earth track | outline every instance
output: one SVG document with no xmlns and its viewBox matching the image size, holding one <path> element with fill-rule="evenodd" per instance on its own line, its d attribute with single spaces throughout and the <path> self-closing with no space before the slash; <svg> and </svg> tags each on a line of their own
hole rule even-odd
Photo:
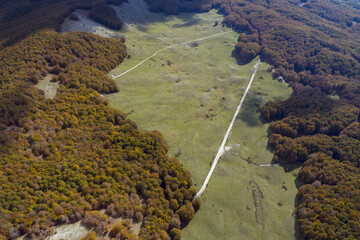
<svg viewBox="0 0 360 240">
<path fill-rule="evenodd" d="M 225 150 L 225 145 L 227 141 L 233 126 L 239 113 L 243 103 L 251 86 L 261 61 L 259 56 L 259 59 L 255 65 L 255 68 L 251 78 L 242 98 L 238 106 L 231 122 L 227 131 L 225 135 L 222 143 L 214 160 L 210 170 L 201 188 L 195 196 L 195 198 L 200 197 L 206 188 L 208 183 L 217 164 L 222 155 L 224 154 Z"/>
<path fill-rule="evenodd" d="M 227 33 L 231 32 L 233 31 L 226 31 L 228 32 L 224 32 L 217 34 L 216 34 L 202 38 L 191 40 L 176 44 L 166 47 L 155 52 L 154 54 L 147 58 L 143 60 L 131 68 L 124 72 L 118 75 L 111 77 L 114 79 L 122 76 L 133 70 L 144 63 L 152 58 L 161 52 L 178 46 L 188 44 L 194 42 L 199 42 L 207 39 L 216 37 Z"/>
</svg>

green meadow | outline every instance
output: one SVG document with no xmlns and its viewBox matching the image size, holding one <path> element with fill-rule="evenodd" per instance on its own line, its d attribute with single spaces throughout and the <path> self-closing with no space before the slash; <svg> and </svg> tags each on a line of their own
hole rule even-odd
<svg viewBox="0 0 360 240">
<path fill-rule="evenodd" d="M 252 74 L 257 59 L 246 65 L 239 66 L 231 55 L 239 33 L 231 32 L 220 36 L 165 50 L 128 73 L 115 79 L 121 92 L 104 96 L 110 101 L 110 105 L 121 110 L 137 123 L 139 129 L 146 131 L 159 130 L 164 136 L 169 146 L 169 156 L 177 156 L 186 169 L 190 170 L 196 188 L 200 189 L 223 138 Z M 271 78 L 271 74 L 266 71 L 269 66 L 262 62 L 234 126 L 227 145 L 227 151 L 220 160 L 202 197 L 202 206 L 188 226 L 182 230 L 183 239 L 295 239 L 295 217 L 293 213 L 295 204 L 297 170 L 290 171 L 280 166 L 259 166 L 271 163 L 273 153 L 267 148 L 268 125 L 261 122 L 256 108 L 273 99 L 287 99 L 292 92 L 285 83 L 279 83 Z M 108 36 L 125 36 L 129 57 L 108 75 L 113 76 L 121 74 L 162 48 L 183 42 L 229 31 L 231 29 L 214 24 L 217 20 L 220 24 L 223 18 L 213 10 L 207 13 L 199 14 L 182 13 L 176 16 L 167 16 L 147 11 L 145 2 L 138 0 L 131 0 L 114 9 L 127 25 L 119 32 L 105 30 L 92 22 L 85 30 Z M 71 23 L 69 29 L 78 30 L 82 23 Z M 78 24 L 76 28 L 71 28 L 72 24 Z"/>
</svg>

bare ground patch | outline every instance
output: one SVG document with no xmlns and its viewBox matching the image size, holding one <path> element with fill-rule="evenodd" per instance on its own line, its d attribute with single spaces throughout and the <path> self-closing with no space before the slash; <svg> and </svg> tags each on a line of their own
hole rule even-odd
<svg viewBox="0 0 360 240">
<path fill-rule="evenodd" d="M 252 179 L 249 183 L 252 193 L 254 203 L 255 211 L 255 218 L 257 223 L 262 226 L 264 225 L 264 214 L 262 201 L 263 199 L 263 194 L 258 184 L 253 180 Z"/>
<path fill-rule="evenodd" d="M 59 87 L 59 83 L 57 82 L 52 81 L 55 75 L 51 74 L 47 74 L 43 80 L 39 81 L 39 83 L 35 85 L 35 87 L 43 91 L 46 99 L 53 99 L 56 95 L 57 91 Z"/>
</svg>

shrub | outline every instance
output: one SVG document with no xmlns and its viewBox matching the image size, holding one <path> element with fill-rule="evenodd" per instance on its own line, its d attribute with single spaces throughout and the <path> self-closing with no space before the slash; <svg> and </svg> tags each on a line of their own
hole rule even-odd
<svg viewBox="0 0 360 240">
<path fill-rule="evenodd" d="M 173 228 L 172 230 L 171 228 L 170 235 L 173 240 L 180 240 L 181 238 L 181 233 L 180 229 L 176 228 Z"/>
</svg>

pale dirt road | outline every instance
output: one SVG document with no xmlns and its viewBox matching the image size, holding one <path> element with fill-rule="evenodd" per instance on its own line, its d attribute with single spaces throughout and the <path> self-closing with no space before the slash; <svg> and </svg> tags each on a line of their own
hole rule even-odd
<svg viewBox="0 0 360 240">
<path fill-rule="evenodd" d="M 200 197 L 206 188 L 208 183 L 215 168 L 219 160 L 225 151 L 225 145 L 227 141 L 233 126 L 241 108 L 244 101 L 249 90 L 251 86 L 259 66 L 261 62 L 260 57 L 257 63 L 256 63 L 254 71 L 242 98 L 238 106 L 231 122 L 225 135 L 221 145 L 215 158 L 212 165 L 210 170 L 201 188 L 195 196 L 195 198 Z"/>
<path fill-rule="evenodd" d="M 237 115 L 238 115 L 244 101 L 253 81 L 259 66 L 261 62 L 260 57 L 257 63 L 256 63 L 254 71 L 248 85 L 242 98 L 238 106 L 231 122 L 216 156 L 209 172 L 200 190 L 196 195 L 195 198 L 200 196 L 204 191 L 218 162 L 218 161 L 223 154 L 225 150 L 225 145 L 230 134 L 232 128 L 235 122 Z M 232 32 L 233 31 L 228 31 L 201 38 L 195 39 L 176 44 L 166 47 L 157 51 L 153 54 L 147 58 L 143 60 L 131 68 L 120 74 L 115 76 L 112 76 L 113 79 L 118 78 L 126 74 L 135 69 L 158 54 L 168 49 L 169 49 L 182 45 L 188 44 L 194 42 L 198 42 L 203 41 L 207 39 L 216 37 L 227 33 Z"/>
<path fill-rule="evenodd" d="M 131 68 L 124 72 L 118 75 L 114 76 L 111 77 L 114 79 L 120 77 L 124 75 L 138 67 L 161 52 L 178 46 L 188 44 L 194 42 L 198 42 L 203 41 L 207 39 L 212 38 L 228 33 L 233 32 L 231 31 L 226 31 L 228 32 L 224 32 L 217 34 L 216 34 L 202 38 L 190 40 L 188 41 L 172 45 L 159 50 L 149 57 L 143 60 Z"/>
</svg>

